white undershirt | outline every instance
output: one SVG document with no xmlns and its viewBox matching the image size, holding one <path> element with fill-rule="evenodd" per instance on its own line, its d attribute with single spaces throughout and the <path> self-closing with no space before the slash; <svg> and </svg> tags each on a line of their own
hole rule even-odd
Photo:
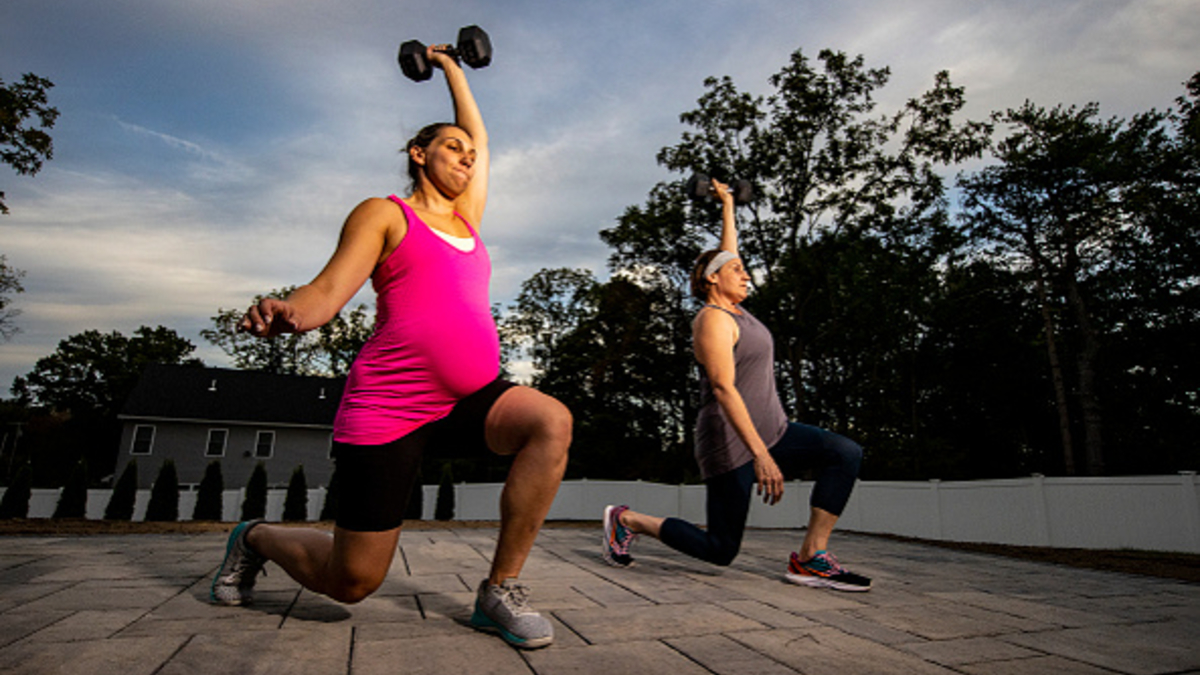
<svg viewBox="0 0 1200 675">
<path fill-rule="evenodd" d="M 429 229 L 449 244 L 461 251 L 466 252 L 471 252 L 475 246 L 475 241 L 474 237 L 460 237 L 449 234 L 429 226 Z"/>
</svg>

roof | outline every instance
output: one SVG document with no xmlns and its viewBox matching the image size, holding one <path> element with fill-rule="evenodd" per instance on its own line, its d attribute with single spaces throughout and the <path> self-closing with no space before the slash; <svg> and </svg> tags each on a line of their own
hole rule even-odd
<svg viewBox="0 0 1200 675">
<path fill-rule="evenodd" d="M 120 418 L 191 420 L 325 426 L 331 426 L 344 388 L 345 378 L 272 374 L 267 372 L 174 365 L 152 364 L 146 368 L 119 415 Z"/>
</svg>

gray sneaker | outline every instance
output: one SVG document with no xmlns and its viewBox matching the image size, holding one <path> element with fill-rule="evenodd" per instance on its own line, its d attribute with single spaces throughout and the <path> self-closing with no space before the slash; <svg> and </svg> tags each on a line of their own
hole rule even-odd
<svg viewBox="0 0 1200 675">
<path fill-rule="evenodd" d="M 210 600 L 216 604 L 236 606 L 250 603 L 253 599 L 253 589 L 258 573 L 262 571 L 267 559 L 250 548 L 246 542 L 246 535 L 251 528 L 264 521 L 257 519 L 242 523 L 235 527 L 228 540 L 225 558 L 212 583 L 210 591 Z"/>
<path fill-rule="evenodd" d="M 479 586 L 473 614 L 470 620 L 471 625 L 480 630 L 497 633 L 508 643 L 518 648 L 533 649 L 547 646 L 553 642 L 553 627 L 550 621 L 539 614 L 528 605 L 528 588 L 512 579 L 507 579 L 500 585 L 490 585 L 485 578 Z"/>
</svg>

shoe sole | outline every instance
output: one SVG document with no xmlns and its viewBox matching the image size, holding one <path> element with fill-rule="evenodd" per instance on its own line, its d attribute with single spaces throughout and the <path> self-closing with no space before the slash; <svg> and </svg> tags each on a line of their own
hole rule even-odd
<svg viewBox="0 0 1200 675">
<path fill-rule="evenodd" d="M 870 590 L 872 586 L 859 586 L 846 584 L 831 580 L 822 577 L 810 575 L 801 575 L 788 572 L 785 575 L 785 579 L 789 582 L 798 585 L 816 588 L 827 588 L 840 591 L 849 592 L 865 592 Z"/>
<path fill-rule="evenodd" d="M 610 566 L 621 568 L 629 568 L 635 566 L 636 562 L 631 559 L 627 562 L 623 562 L 616 559 L 613 555 L 609 542 L 612 537 L 611 526 L 611 512 L 618 507 L 609 504 L 605 509 L 603 518 L 604 526 L 604 540 L 602 543 L 602 558 Z"/>
<path fill-rule="evenodd" d="M 477 606 L 469 622 L 472 627 L 480 631 L 499 635 L 506 643 L 517 648 L 531 650 L 545 647 L 553 643 L 553 636 L 529 639 L 523 639 L 508 631 L 481 612 Z"/>
</svg>

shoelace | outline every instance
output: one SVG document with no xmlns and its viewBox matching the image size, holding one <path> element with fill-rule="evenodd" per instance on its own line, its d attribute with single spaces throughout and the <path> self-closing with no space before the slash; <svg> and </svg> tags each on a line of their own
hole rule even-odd
<svg viewBox="0 0 1200 675">
<path fill-rule="evenodd" d="M 511 610 L 514 615 L 524 614 L 529 612 L 528 601 L 529 594 L 528 587 L 522 584 L 516 583 L 509 584 L 500 586 L 502 603 Z"/>
<path fill-rule="evenodd" d="M 846 572 L 832 553 L 826 552 L 821 552 L 813 557 L 811 560 L 802 562 L 795 553 L 792 554 L 797 568 L 802 568 L 805 566 L 809 566 L 817 571 L 834 575 Z"/>
</svg>

